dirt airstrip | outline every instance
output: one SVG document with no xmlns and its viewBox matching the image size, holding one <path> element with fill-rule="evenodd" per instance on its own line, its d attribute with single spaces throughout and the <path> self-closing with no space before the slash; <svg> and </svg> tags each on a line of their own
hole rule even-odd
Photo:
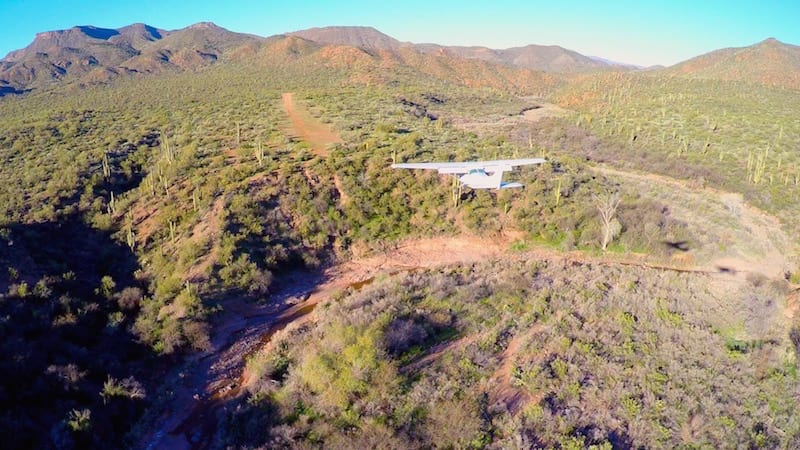
<svg viewBox="0 0 800 450">
<path fill-rule="evenodd" d="M 283 106 L 290 120 L 289 135 L 308 143 L 315 154 L 324 157 L 328 156 L 328 148 L 332 145 L 343 142 L 341 138 L 335 133 L 325 124 L 315 119 L 306 108 L 294 101 L 294 93 L 283 93 L 282 98 Z"/>
</svg>

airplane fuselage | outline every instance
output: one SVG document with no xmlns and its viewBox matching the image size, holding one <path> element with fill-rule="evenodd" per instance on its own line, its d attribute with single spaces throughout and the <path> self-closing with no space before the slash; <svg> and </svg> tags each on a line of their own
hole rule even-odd
<svg viewBox="0 0 800 450">
<path fill-rule="evenodd" d="M 503 172 L 499 170 L 495 171 L 490 174 L 483 169 L 472 169 L 467 173 L 459 177 L 459 181 L 463 184 L 473 189 L 497 189 L 523 187 L 521 183 L 509 182 L 504 183 L 502 180 Z"/>
<path fill-rule="evenodd" d="M 529 158 L 525 159 L 497 160 L 484 161 L 450 162 L 395 163 L 390 166 L 397 169 L 418 169 L 437 170 L 437 173 L 457 176 L 460 183 L 473 189 L 501 189 L 522 187 L 522 183 L 512 182 L 502 182 L 503 173 L 513 170 L 518 166 L 541 164 L 546 160 L 539 158 Z"/>
</svg>

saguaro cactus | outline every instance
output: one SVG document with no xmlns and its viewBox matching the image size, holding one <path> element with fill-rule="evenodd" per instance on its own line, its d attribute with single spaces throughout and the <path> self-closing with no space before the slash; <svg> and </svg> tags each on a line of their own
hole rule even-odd
<svg viewBox="0 0 800 450">
<path fill-rule="evenodd" d="M 135 233 L 133 230 L 133 214 L 129 212 L 128 217 L 126 236 L 126 240 L 127 244 L 132 252 L 135 250 Z"/>
<path fill-rule="evenodd" d="M 102 165 L 103 175 L 106 180 L 109 178 L 111 174 L 109 161 L 107 152 L 106 154 L 105 152 L 103 156 Z"/>
<path fill-rule="evenodd" d="M 261 167 L 263 166 L 264 155 L 264 151 L 263 146 L 260 140 L 259 140 L 254 151 L 254 154 L 260 168 Z"/>
</svg>

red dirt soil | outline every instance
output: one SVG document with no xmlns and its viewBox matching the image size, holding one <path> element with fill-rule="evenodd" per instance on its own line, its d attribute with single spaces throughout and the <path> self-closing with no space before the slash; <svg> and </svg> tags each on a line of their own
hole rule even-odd
<svg viewBox="0 0 800 450">
<path fill-rule="evenodd" d="M 282 93 L 283 106 L 288 115 L 291 122 L 291 126 L 290 135 L 293 135 L 306 142 L 310 145 L 315 154 L 322 157 L 328 157 L 328 147 L 333 144 L 342 143 L 342 139 L 326 125 L 312 117 L 309 111 L 301 105 L 294 102 L 294 93 Z"/>
</svg>

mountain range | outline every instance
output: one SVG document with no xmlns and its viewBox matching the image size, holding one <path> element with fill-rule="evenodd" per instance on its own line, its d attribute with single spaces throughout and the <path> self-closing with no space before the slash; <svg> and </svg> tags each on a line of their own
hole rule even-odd
<svg viewBox="0 0 800 450">
<path fill-rule="evenodd" d="M 284 63 L 288 60 L 348 69 L 352 77 L 363 82 L 386 81 L 392 70 L 400 66 L 410 68 L 424 75 L 458 81 L 463 84 L 514 87 L 533 82 L 549 84 L 566 75 L 602 71 L 629 71 L 637 67 L 588 56 L 557 46 L 530 45 L 506 49 L 403 43 L 371 27 L 333 27 L 315 28 L 267 38 L 230 31 L 208 22 L 202 22 L 177 30 L 165 30 L 139 23 L 116 29 L 82 26 L 61 30 L 38 33 L 30 46 L 12 52 L 0 61 L 0 94 L 20 93 L 66 81 L 88 84 L 105 82 L 120 76 L 171 72 L 194 71 L 225 61 L 265 64 Z M 657 68 L 652 71 L 681 77 L 745 81 L 787 88 L 800 88 L 800 47 L 769 39 L 749 47 L 717 50 L 667 68 Z"/>
<path fill-rule="evenodd" d="M 448 55 L 452 57 L 483 60 L 491 63 L 540 71 L 563 73 L 575 73 L 614 69 L 620 70 L 635 68 L 635 66 L 585 56 L 573 51 L 557 46 L 530 45 L 506 49 L 494 49 L 478 46 L 444 46 L 436 44 L 421 44 L 403 43 L 370 27 L 323 27 L 294 32 L 289 34 L 320 43 L 351 46 L 369 49 L 395 51 L 405 47 L 414 49 L 422 53 Z"/>
<path fill-rule="evenodd" d="M 66 30 L 50 31 L 37 34 L 33 42 L 25 48 L 11 52 L 0 62 L 0 89 L 22 91 L 47 85 L 55 81 L 77 79 L 86 82 L 106 81 L 121 74 L 150 73 L 168 70 L 193 70 L 217 61 L 224 52 L 252 41 L 262 40 L 262 38 L 231 32 L 210 23 L 199 23 L 177 31 L 167 31 L 139 23 L 116 29 L 109 29 L 90 26 L 77 26 Z"/>
<path fill-rule="evenodd" d="M 367 26 L 318 28 L 265 37 L 236 33 L 205 22 L 175 31 L 138 23 L 116 29 L 85 26 L 42 33 L 0 64 L 0 220 L 0 411 L 2 449 L 160 448 L 799 448 L 800 260 L 795 237 L 800 226 L 800 92 L 798 47 L 768 39 L 749 47 L 718 50 L 667 68 L 638 69 L 557 47 L 531 45 L 503 50 L 402 42 Z M 460 179 L 431 172 L 391 170 L 392 162 L 484 160 L 541 157 L 547 162 L 506 175 L 526 188 L 491 192 L 458 189 Z"/>
</svg>

